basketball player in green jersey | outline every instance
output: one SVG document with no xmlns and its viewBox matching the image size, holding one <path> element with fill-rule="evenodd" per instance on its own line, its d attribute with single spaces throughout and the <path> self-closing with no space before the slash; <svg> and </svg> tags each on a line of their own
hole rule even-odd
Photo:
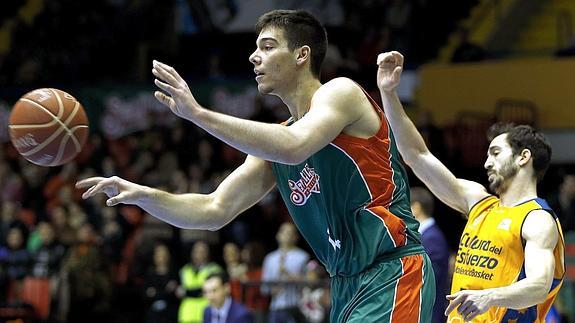
<svg viewBox="0 0 575 323">
<path fill-rule="evenodd" d="M 354 82 L 346 78 L 337 78 L 324 84 L 320 83 L 320 71 L 327 47 L 326 31 L 313 16 L 303 11 L 278 10 L 262 15 L 256 26 L 258 36 L 255 50 L 248 59 L 253 63 L 259 92 L 280 97 L 291 113 L 291 118 L 283 124 L 268 124 L 237 118 L 212 111 L 199 104 L 180 75 L 170 66 L 154 60 L 152 72 L 156 77 L 155 83 L 162 91 L 155 92 L 156 98 L 179 116 L 192 122 L 226 143 L 248 154 L 245 162 L 234 171 L 210 194 L 173 194 L 133 183 L 117 177 L 106 178 L 96 177 L 79 181 L 78 187 L 88 188 L 82 197 L 87 198 L 98 193 L 108 194 L 107 205 L 134 204 L 160 219 L 182 228 L 217 230 L 234 219 L 239 214 L 256 203 L 277 186 L 296 225 L 332 278 L 332 303 L 331 322 L 429 322 L 435 295 L 434 279 L 431 264 L 421 245 L 417 220 L 411 215 L 406 174 L 400 163 L 394 139 L 381 108 Z"/>
</svg>

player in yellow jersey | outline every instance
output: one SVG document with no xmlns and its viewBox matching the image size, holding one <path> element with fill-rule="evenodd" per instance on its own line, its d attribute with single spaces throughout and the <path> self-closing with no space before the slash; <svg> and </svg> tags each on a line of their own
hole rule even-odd
<svg viewBox="0 0 575 323">
<path fill-rule="evenodd" d="M 543 135 L 529 126 L 496 125 L 490 129 L 490 143 L 485 163 L 491 194 L 479 183 L 456 178 L 428 149 L 419 133 L 404 111 L 396 92 L 403 66 L 403 56 L 397 52 L 389 52 L 378 55 L 378 83 L 386 115 L 395 136 L 400 153 L 406 163 L 439 199 L 451 207 L 465 214 L 469 218 L 461 238 L 455 266 L 451 295 L 446 296 L 450 303 L 446 311 L 448 322 L 543 322 L 562 283 L 564 273 L 563 252 L 564 243 L 562 233 L 556 216 L 543 199 L 538 198 L 536 189 L 537 181 L 542 178 L 550 162 L 551 148 Z"/>
</svg>

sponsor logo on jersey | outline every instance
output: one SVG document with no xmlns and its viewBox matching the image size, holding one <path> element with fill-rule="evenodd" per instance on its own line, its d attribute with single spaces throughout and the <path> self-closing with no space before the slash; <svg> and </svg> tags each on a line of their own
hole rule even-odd
<svg viewBox="0 0 575 323">
<path fill-rule="evenodd" d="M 304 205 L 312 194 L 313 193 L 320 193 L 319 175 L 315 172 L 314 168 L 311 167 L 306 163 L 303 169 L 300 173 L 301 178 L 298 181 L 288 180 L 288 184 L 292 192 L 290 195 L 290 199 L 292 203 L 298 206 Z"/>
<path fill-rule="evenodd" d="M 511 226 L 512 220 L 510 218 L 506 218 L 501 221 L 497 227 L 497 229 L 505 230 L 509 231 Z"/>
</svg>

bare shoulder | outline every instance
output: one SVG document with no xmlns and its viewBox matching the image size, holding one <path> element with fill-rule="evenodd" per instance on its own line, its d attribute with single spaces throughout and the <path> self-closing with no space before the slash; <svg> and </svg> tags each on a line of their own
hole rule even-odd
<svg viewBox="0 0 575 323">
<path fill-rule="evenodd" d="M 348 100 L 360 97 L 363 93 L 363 92 L 357 83 L 350 79 L 345 77 L 338 77 L 340 78 L 335 78 L 323 84 L 318 90 L 314 96 L 313 101 L 320 100 L 322 101 L 327 100 L 335 102 L 343 100 Z"/>
<path fill-rule="evenodd" d="M 545 210 L 539 209 L 540 210 L 535 210 L 529 213 L 525 219 L 522 229 L 522 237 L 527 241 L 533 241 L 542 246 L 543 247 L 554 247 L 557 241 L 559 234 L 556 222 L 552 214 Z"/>
</svg>

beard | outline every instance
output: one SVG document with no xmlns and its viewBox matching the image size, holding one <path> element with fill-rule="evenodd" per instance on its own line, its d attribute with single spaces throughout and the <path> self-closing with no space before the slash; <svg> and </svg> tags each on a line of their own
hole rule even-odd
<svg viewBox="0 0 575 323">
<path fill-rule="evenodd" d="M 499 195 L 504 192 L 507 188 L 510 179 L 514 177 L 519 171 L 519 166 L 515 165 L 512 160 L 510 160 L 504 164 L 498 172 L 493 173 L 494 179 L 490 181 L 489 186 L 490 190 L 495 193 Z"/>
</svg>

